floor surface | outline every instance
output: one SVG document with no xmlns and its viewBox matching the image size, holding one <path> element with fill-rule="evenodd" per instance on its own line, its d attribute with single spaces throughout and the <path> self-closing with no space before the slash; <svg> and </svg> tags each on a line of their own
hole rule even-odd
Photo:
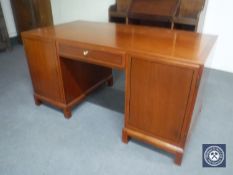
<svg viewBox="0 0 233 175">
<path fill-rule="evenodd" d="M 124 96 L 124 74 L 121 72 L 114 72 L 115 83 L 113 88 L 107 87 L 102 87 L 92 94 L 76 108 L 73 111 L 73 117 L 69 120 L 65 119 L 60 111 L 45 105 L 38 107 L 34 105 L 32 88 L 24 53 L 22 46 L 15 46 L 12 51 L 0 53 L 0 175 L 7 175 L 88 175 L 157 175 L 202 175 L 206 174 L 217 175 L 229 175 L 233 174 L 233 126 L 233 74 L 213 70 L 209 70 L 209 77 L 204 97 L 203 109 L 197 121 L 191 136 L 190 140 L 187 144 L 183 161 L 181 168 L 173 163 L 172 156 L 158 149 L 134 140 L 130 141 L 127 145 L 121 142 L 121 131 L 123 126 Z M 226 144 L 227 148 L 227 168 L 202 168 L 202 144 L 206 143 Z"/>
</svg>

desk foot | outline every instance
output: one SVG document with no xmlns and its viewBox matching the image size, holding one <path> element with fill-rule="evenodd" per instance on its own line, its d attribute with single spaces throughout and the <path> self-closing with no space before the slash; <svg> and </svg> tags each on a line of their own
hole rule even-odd
<svg viewBox="0 0 233 175">
<path fill-rule="evenodd" d="M 128 144 L 128 142 L 130 138 L 125 130 L 123 128 L 122 133 L 122 142 L 126 144 Z"/>
<path fill-rule="evenodd" d="M 111 87 L 113 86 L 113 77 L 111 77 L 111 78 L 107 80 L 107 85 Z"/>
<path fill-rule="evenodd" d="M 34 100 L 36 105 L 39 106 L 42 104 L 42 101 L 34 95 Z"/>
<path fill-rule="evenodd" d="M 183 154 L 184 153 L 176 153 L 175 158 L 175 164 L 176 164 L 180 166 L 182 162 Z"/>
<path fill-rule="evenodd" d="M 66 108 L 64 110 L 63 108 L 64 117 L 67 119 L 71 118 L 72 114 L 70 109 Z"/>
</svg>

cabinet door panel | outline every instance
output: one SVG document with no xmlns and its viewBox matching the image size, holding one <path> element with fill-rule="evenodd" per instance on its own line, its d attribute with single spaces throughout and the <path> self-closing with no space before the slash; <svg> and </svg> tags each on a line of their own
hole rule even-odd
<svg viewBox="0 0 233 175">
<path fill-rule="evenodd" d="M 61 81 L 58 74 L 58 67 L 56 55 L 56 49 L 55 45 L 56 44 L 51 41 L 44 41 L 29 39 L 24 39 L 24 45 L 27 57 L 34 89 L 34 91 L 38 94 L 55 101 L 62 102 L 60 83 L 61 85 Z"/>
<path fill-rule="evenodd" d="M 178 142 L 183 124 L 193 76 L 194 72 L 192 69 L 171 65 L 163 64 L 152 62 L 141 60 L 143 59 L 132 58 L 131 66 L 130 79 L 130 103 L 129 120 L 129 124 L 134 127 L 140 129 L 149 134 L 155 136 L 168 140 L 175 142 Z"/>
</svg>

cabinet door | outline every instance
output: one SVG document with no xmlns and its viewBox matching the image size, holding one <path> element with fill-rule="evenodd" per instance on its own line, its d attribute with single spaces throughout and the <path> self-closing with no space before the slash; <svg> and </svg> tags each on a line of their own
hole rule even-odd
<svg viewBox="0 0 233 175">
<path fill-rule="evenodd" d="M 130 126 L 140 130 L 147 134 L 173 142 L 177 143 L 179 140 L 186 112 L 192 81 L 194 74 L 194 70 L 190 68 L 187 68 L 179 66 L 152 62 L 141 59 L 136 58 L 132 58 L 131 64 L 130 79 L 130 102 L 129 117 L 128 121 Z"/>
<path fill-rule="evenodd" d="M 29 39 L 24 39 L 24 45 L 27 57 L 30 70 L 31 77 L 34 88 L 35 93 L 53 101 L 60 102 L 62 101 L 61 84 L 61 76 L 59 76 L 58 71 L 59 73 L 58 67 L 55 42 L 53 41 L 47 41 L 36 39 L 37 40 Z"/>
</svg>

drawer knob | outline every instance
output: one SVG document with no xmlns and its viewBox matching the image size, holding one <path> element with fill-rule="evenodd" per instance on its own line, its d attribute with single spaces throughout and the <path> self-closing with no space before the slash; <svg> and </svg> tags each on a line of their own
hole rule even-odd
<svg viewBox="0 0 233 175">
<path fill-rule="evenodd" d="M 84 56 L 87 56 L 89 52 L 88 50 L 84 50 L 83 53 Z"/>
</svg>

